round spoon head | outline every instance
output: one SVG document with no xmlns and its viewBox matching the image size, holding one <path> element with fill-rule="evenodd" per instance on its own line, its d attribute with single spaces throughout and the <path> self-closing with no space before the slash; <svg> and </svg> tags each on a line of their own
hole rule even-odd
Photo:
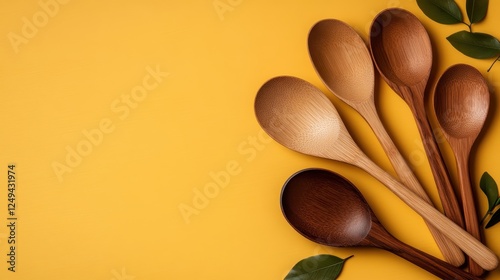
<svg viewBox="0 0 500 280">
<path fill-rule="evenodd" d="M 286 147 L 305 154 L 337 160 L 346 160 L 352 158 L 353 153 L 359 150 L 347 131 L 335 107 L 321 91 L 311 84 L 299 78 L 284 76 L 271 79 L 262 86 L 258 92 L 255 101 L 255 111 L 257 119 L 262 128 L 276 141 Z"/>
<path fill-rule="evenodd" d="M 423 82 L 427 83 L 428 78 L 432 67 L 432 48 L 428 34 L 418 18 L 411 13 L 405 10 L 397 8 L 392 8 L 385 10 L 378 14 L 371 25 L 370 36 L 370 48 L 376 65 L 384 78 L 392 87 L 397 86 L 408 86 L 417 84 Z"/>
<path fill-rule="evenodd" d="M 327 87 L 337 96 L 349 105 L 357 103 L 363 102 L 372 97 L 374 92 L 374 70 L 371 56 L 365 43 L 356 31 L 348 25 L 341 21 L 332 19 L 328 19 L 316 23 L 309 33 L 308 42 L 310 56 L 316 70 L 319 75 Z"/>
<path fill-rule="evenodd" d="M 283 187 L 281 195 L 281 206 L 283 214 L 292 227 L 308 239 L 326 245 L 338 247 L 356 246 L 367 236 L 370 231 L 372 223 L 372 213 L 367 203 L 357 188 L 345 178 L 335 173 L 321 169 L 308 169 L 297 172 L 289 178 Z"/>
<path fill-rule="evenodd" d="M 454 138 L 476 138 L 480 132 L 486 119 L 488 113 L 490 98 L 489 90 L 485 79 L 477 69 L 471 66 L 463 64 L 457 64 L 447 69 L 440 78 L 436 86 L 434 98 L 434 107 L 437 118 L 443 130 L 450 136 Z"/>
</svg>

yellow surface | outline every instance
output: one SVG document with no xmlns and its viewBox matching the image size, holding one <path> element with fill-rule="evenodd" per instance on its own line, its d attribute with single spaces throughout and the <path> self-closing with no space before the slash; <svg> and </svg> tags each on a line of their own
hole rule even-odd
<svg viewBox="0 0 500 280">
<path fill-rule="evenodd" d="M 319 253 L 328 253 L 343 257 L 354 255 L 346 264 L 340 279 L 435 279 L 432 275 L 398 257 L 377 249 L 329 248 L 314 244 L 297 234 L 281 216 L 279 201 L 281 186 L 291 174 L 303 168 L 322 167 L 337 171 L 353 181 L 363 193 L 384 225 L 402 240 L 440 258 L 439 252 L 422 220 L 382 185 L 367 174 L 353 167 L 295 153 L 270 140 L 260 129 L 253 112 L 253 101 L 259 86 L 276 75 L 291 75 L 306 79 L 321 88 L 335 104 L 356 141 L 369 156 L 391 172 L 389 163 L 368 126 L 356 113 L 325 90 L 309 61 L 306 38 L 314 23 L 325 18 L 336 18 L 351 24 L 366 41 L 371 19 L 387 7 L 400 7 L 413 11 L 429 31 L 436 53 L 431 84 L 448 67 L 456 63 L 468 63 L 477 67 L 490 82 L 493 95 L 490 118 L 472 160 L 472 178 L 476 183 L 485 170 L 500 182 L 498 164 L 500 125 L 498 114 L 500 81 L 500 65 L 485 73 L 492 60 L 481 61 L 467 58 L 453 49 L 444 38 L 466 26 L 446 26 L 430 21 L 411 0 L 248 1 L 242 0 L 170 1 L 149 0 L 113 1 L 30 1 L 3 1 L 0 5 L 0 94 L 0 279 L 100 279 L 104 280 L 181 279 L 282 279 L 298 260 Z M 390 134 L 417 171 L 417 175 L 436 202 L 436 191 L 413 118 L 405 104 L 383 81 L 377 85 L 377 105 Z M 7 171 L 9 163 L 16 164 L 16 273 L 8 271 Z M 500 5 L 492 1 L 487 19 L 476 30 L 499 36 L 496 17 L 500 12 Z M 500 255 L 500 225 L 485 231 L 488 246 Z M 484 213 L 487 201 L 478 190 L 479 213 Z M 453 157 L 443 142 L 447 160 L 453 167 Z M 498 270 L 491 273 L 486 279 L 500 279 Z M 458 3 L 465 8 L 465 0 Z"/>
</svg>

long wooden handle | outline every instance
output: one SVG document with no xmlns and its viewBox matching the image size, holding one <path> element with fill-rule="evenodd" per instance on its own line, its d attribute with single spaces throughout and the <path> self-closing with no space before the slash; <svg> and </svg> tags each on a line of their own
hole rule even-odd
<svg viewBox="0 0 500 280">
<path fill-rule="evenodd" d="M 356 108 L 369 124 L 372 129 L 379 140 L 400 180 L 403 184 L 411 190 L 430 205 L 434 206 L 431 200 L 409 166 L 388 134 L 379 117 L 376 111 L 374 102 L 370 99 L 368 103 L 360 105 Z M 427 226 L 442 254 L 445 260 L 451 264 L 458 267 L 466 261 L 463 253 L 454 243 L 428 222 L 426 221 Z"/>
<path fill-rule="evenodd" d="M 459 150 L 455 149 L 456 160 L 459 177 L 460 187 L 460 191 L 462 202 L 463 212 L 465 220 L 465 227 L 468 232 L 477 239 L 481 241 L 482 239 L 481 233 L 479 229 L 479 224 L 475 204 L 475 199 L 474 194 L 471 187 L 469 171 L 468 164 L 469 156 L 468 152 L 470 148 L 466 149 Z M 468 264 L 469 272 L 480 277 L 484 272 L 480 266 L 475 262 L 470 260 Z M 464 141 L 468 141 L 466 138 Z"/>
<path fill-rule="evenodd" d="M 448 217 L 458 225 L 463 228 L 464 226 L 463 218 L 459 203 L 453 187 L 450 181 L 448 172 L 442 156 L 428 120 L 423 99 L 419 94 L 412 94 L 413 100 L 412 104 L 408 103 L 416 121 L 417 126 L 423 142 L 423 144 L 435 182 L 443 209 L 446 216 Z"/>
<path fill-rule="evenodd" d="M 378 222 L 373 222 L 370 234 L 371 240 L 369 240 L 373 246 L 381 248 L 389 251 L 409 261 L 433 274 L 441 279 L 450 280 L 479 280 L 481 279 L 449 264 L 424 252 L 421 251 L 404 243 L 395 238 L 386 231 Z"/>
<path fill-rule="evenodd" d="M 360 167 L 384 184 L 410 207 L 431 224 L 444 234 L 457 245 L 469 256 L 482 267 L 487 270 L 494 270 L 498 265 L 498 258 L 492 251 L 456 224 L 404 186 L 390 175 L 379 167 L 366 156 L 362 156 L 354 160 L 350 164 Z"/>
</svg>

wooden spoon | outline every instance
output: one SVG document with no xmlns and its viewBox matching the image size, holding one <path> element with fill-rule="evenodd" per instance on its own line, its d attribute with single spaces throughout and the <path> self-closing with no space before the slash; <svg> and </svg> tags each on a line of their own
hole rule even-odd
<svg viewBox="0 0 500 280">
<path fill-rule="evenodd" d="M 383 183 L 402 200 L 456 244 L 485 269 L 491 270 L 497 267 L 499 261 L 493 252 L 461 228 L 447 218 L 371 161 L 359 148 L 349 134 L 335 108 L 326 96 L 318 89 L 306 81 L 293 77 L 276 77 L 265 83 L 258 91 L 255 102 L 255 110 L 257 118 L 261 126 L 274 140 L 291 149 L 302 153 L 344 162 L 360 167 Z"/>
<path fill-rule="evenodd" d="M 385 129 L 378 115 L 374 99 L 374 66 L 368 48 L 356 31 L 348 25 L 341 21 L 332 19 L 317 22 L 309 33 L 308 43 L 310 56 L 317 72 L 329 90 L 359 113 L 370 125 L 385 151 L 402 183 L 408 187 L 432 206 L 432 202 Z M 432 234 L 445 259 L 456 267 L 462 265 L 465 259 L 461 250 L 435 228 L 428 224 Z"/>
<path fill-rule="evenodd" d="M 335 173 L 320 169 L 306 169 L 298 172 L 290 177 L 283 187 L 281 195 L 281 206 L 283 214 L 291 226 L 308 239 L 326 245 L 337 247 L 369 246 L 383 249 L 398 255 L 443 279 L 480 279 L 461 270 L 443 261 L 401 242 L 390 234 L 379 221 L 360 192 L 350 181 Z"/>
<path fill-rule="evenodd" d="M 432 66 L 432 50 L 430 40 L 425 29 L 419 20 L 411 13 L 402 9 L 392 8 L 383 11 L 377 15 L 371 27 L 370 49 L 377 68 L 386 82 L 408 105 L 413 114 L 417 124 L 436 184 L 445 215 L 463 228 L 463 218 L 456 195 L 450 181 L 448 173 L 426 115 L 424 100 L 426 87 Z"/>
<path fill-rule="evenodd" d="M 465 221 L 465 225 L 468 232 L 479 240 L 481 240 L 481 236 L 475 204 L 474 192 L 471 186 L 469 174 L 469 159 L 470 151 L 484 124 L 488 113 L 490 97 L 488 87 L 486 81 L 478 70 L 471 66 L 463 64 L 457 64 L 447 69 L 440 78 L 436 86 L 434 98 L 434 106 L 436 115 L 439 123 L 455 155 L 459 178 L 461 199 Z M 469 271 L 475 275 L 481 275 L 485 272 L 473 261 L 469 263 Z"/>
</svg>

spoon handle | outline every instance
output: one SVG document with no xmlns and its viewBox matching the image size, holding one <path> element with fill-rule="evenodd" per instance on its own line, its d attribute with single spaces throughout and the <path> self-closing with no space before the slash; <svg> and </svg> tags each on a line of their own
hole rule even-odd
<svg viewBox="0 0 500 280">
<path fill-rule="evenodd" d="M 476 210 L 474 193 L 471 186 L 468 164 L 469 156 L 468 149 L 462 149 L 454 148 L 455 152 L 460 185 L 460 192 L 462 200 L 462 204 L 465 221 L 466 230 L 477 239 L 481 241 L 482 239 L 481 233 L 479 229 L 479 224 Z M 484 273 L 481 267 L 473 261 L 469 261 L 468 266 L 470 273 L 480 276 Z M 469 147 L 471 147 L 473 143 L 470 143 Z M 464 141 L 469 141 L 468 139 L 464 139 Z"/>
<path fill-rule="evenodd" d="M 437 143 L 433 132 L 429 123 L 425 109 L 424 99 L 420 93 L 425 91 L 425 88 L 421 89 L 411 88 L 402 88 L 401 91 L 407 90 L 406 95 L 411 97 L 413 102 L 407 102 L 414 116 L 418 128 L 434 179 L 445 215 L 457 224 L 463 228 L 464 226 L 463 218 L 459 203 L 453 187 L 450 181 L 448 172 Z"/>
<path fill-rule="evenodd" d="M 358 110 L 368 123 L 379 140 L 400 180 L 402 183 L 430 205 L 434 206 L 431 200 L 396 146 L 387 132 L 378 115 L 373 100 L 369 100 L 369 103 L 363 104 L 364 106 L 358 108 Z M 426 223 L 434 239 L 445 259 L 451 264 L 458 267 L 464 263 L 465 259 L 461 250 L 452 242 L 426 220 Z"/>
<path fill-rule="evenodd" d="M 370 245 L 389 251 L 403 258 L 424 269 L 442 279 L 449 280 L 455 280 L 459 279 L 464 280 L 477 280 L 481 279 L 428 254 L 406 244 L 397 239 L 385 230 L 378 220 L 373 220 L 371 231 L 367 239 L 371 243 Z"/>
<path fill-rule="evenodd" d="M 423 200 L 378 166 L 366 156 L 361 156 L 350 163 L 363 169 L 384 184 L 410 207 L 426 220 L 444 234 L 457 245 L 469 256 L 474 260 L 482 267 L 487 270 L 494 270 L 498 265 L 498 258 L 492 251 L 475 238 L 449 219 L 436 209 Z"/>
</svg>

